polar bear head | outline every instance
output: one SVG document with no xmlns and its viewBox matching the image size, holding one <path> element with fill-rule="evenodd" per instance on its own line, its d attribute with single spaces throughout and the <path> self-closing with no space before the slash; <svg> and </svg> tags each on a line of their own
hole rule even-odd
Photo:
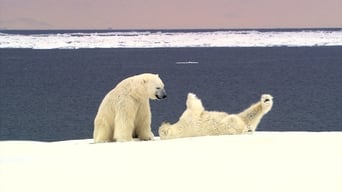
<svg viewBox="0 0 342 192">
<path fill-rule="evenodd" d="M 153 100 L 158 99 L 163 99 L 167 97 L 167 96 L 166 92 L 164 88 L 164 84 L 161 79 L 160 79 L 158 74 L 154 74 L 146 73 L 141 75 L 143 83 L 147 92 L 148 97 Z"/>
<path fill-rule="evenodd" d="M 159 131 L 159 136 L 162 138 L 164 138 L 168 136 L 169 135 L 169 131 L 171 124 L 168 122 L 164 121 L 159 128 L 158 133 Z"/>
<path fill-rule="evenodd" d="M 168 122 L 164 121 L 159 128 L 158 132 L 160 137 L 160 139 L 165 139 L 180 138 L 185 136 L 184 133 L 185 135 L 184 131 L 186 130 L 187 124 L 181 123 L 177 122 L 179 123 L 172 124 Z"/>
</svg>

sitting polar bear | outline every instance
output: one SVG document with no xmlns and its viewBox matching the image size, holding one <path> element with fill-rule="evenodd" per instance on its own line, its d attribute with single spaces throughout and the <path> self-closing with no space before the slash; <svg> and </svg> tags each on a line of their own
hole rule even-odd
<svg viewBox="0 0 342 192">
<path fill-rule="evenodd" d="M 197 98 L 195 94 L 189 93 L 187 97 L 186 105 L 186 109 L 183 113 L 178 122 L 174 124 L 171 124 L 167 122 L 163 122 L 159 129 L 159 134 L 161 139 L 169 139 L 176 138 L 189 137 L 213 135 L 218 135 L 241 134 L 255 131 L 260 121 L 265 114 L 270 111 L 273 105 L 273 97 L 268 94 L 262 94 L 260 101 L 252 105 L 248 108 L 242 112 L 238 114 L 228 114 L 224 112 L 210 111 L 206 111 L 202 104 L 201 100 Z"/>
<path fill-rule="evenodd" d="M 145 74 L 136 75 L 123 80 L 105 96 L 99 107 L 97 114 L 94 121 L 94 131 L 93 135 L 95 143 L 117 141 L 130 141 L 135 136 L 142 140 L 151 140 L 154 136 L 151 130 L 151 115 L 149 99 L 162 99 L 167 96 L 164 89 L 164 85 L 158 74 L 143 73 Z"/>
</svg>

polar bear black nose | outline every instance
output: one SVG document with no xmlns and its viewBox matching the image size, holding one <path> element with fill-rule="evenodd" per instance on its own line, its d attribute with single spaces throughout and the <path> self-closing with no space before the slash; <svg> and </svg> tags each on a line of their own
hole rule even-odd
<svg viewBox="0 0 342 192">
<path fill-rule="evenodd" d="M 163 99 L 167 97 L 166 95 L 158 95 L 157 93 L 156 97 L 159 99 Z"/>
<path fill-rule="evenodd" d="M 159 99 L 163 99 L 167 97 L 167 95 L 165 94 L 158 95 L 157 93 L 156 97 Z"/>
<path fill-rule="evenodd" d="M 264 103 L 265 101 L 265 103 L 271 100 L 269 99 L 265 99 Z"/>
<path fill-rule="evenodd" d="M 161 96 L 163 99 L 167 97 L 166 91 L 163 89 L 161 93 Z"/>
<path fill-rule="evenodd" d="M 163 99 L 167 97 L 166 91 L 164 89 L 156 93 L 156 97 L 159 99 Z"/>
</svg>

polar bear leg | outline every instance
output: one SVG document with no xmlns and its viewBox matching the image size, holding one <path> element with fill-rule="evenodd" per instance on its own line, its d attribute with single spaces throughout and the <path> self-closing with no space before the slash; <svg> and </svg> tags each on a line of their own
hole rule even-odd
<svg viewBox="0 0 342 192">
<path fill-rule="evenodd" d="M 94 124 L 95 122 L 95 129 L 93 137 L 94 137 L 94 141 L 95 143 L 104 142 L 111 142 L 113 138 L 113 130 L 109 125 L 107 121 L 104 120 L 106 119 L 100 118 L 96 118 Z"/>
<path fill-rule="evenodd" d="M 132 140 L 133 132 L 134 128 L 134 124 L 132 120 L 133 119 L 134 121 L 134 117 L 129 117 L 132 115 L 130 114 L 122 113 L 118 113 L 115 118 L 115 123 L 114 140 L 119 142 L 130 141 Z"/>
<path fill-rule="evenodd" d="M 138 126 L 136 130 L 136 133 L 139 139 L 142 140 L 153 140 L 154 136 L 154 135 L 151 130 L 150 125 L 151 124 L 146 121 L 140 122 L 141 125 Z"/>
<path fill-rule="evenodd" d="M 145 103 L 147 104 L 141 106 L 139 111 L 137 112 L 136 121 L 137 122 L 136 127 L 136 133 L 139 139 L 144 140 L 153 140 L 154 136 L 154 135 L 151 130 L 151 115 L 149 103 Z"/>
</svg>

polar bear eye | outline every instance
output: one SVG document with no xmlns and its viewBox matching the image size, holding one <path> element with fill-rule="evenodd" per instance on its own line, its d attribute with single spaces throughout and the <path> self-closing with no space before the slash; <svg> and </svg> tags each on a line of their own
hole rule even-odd
<svg viewBox="0 0 342 192">
<path fill-rule="evenodd" d="M 160 90 L 162 88 L 160 87 L 156 87 L 157 90 Z"/>
</svg>

